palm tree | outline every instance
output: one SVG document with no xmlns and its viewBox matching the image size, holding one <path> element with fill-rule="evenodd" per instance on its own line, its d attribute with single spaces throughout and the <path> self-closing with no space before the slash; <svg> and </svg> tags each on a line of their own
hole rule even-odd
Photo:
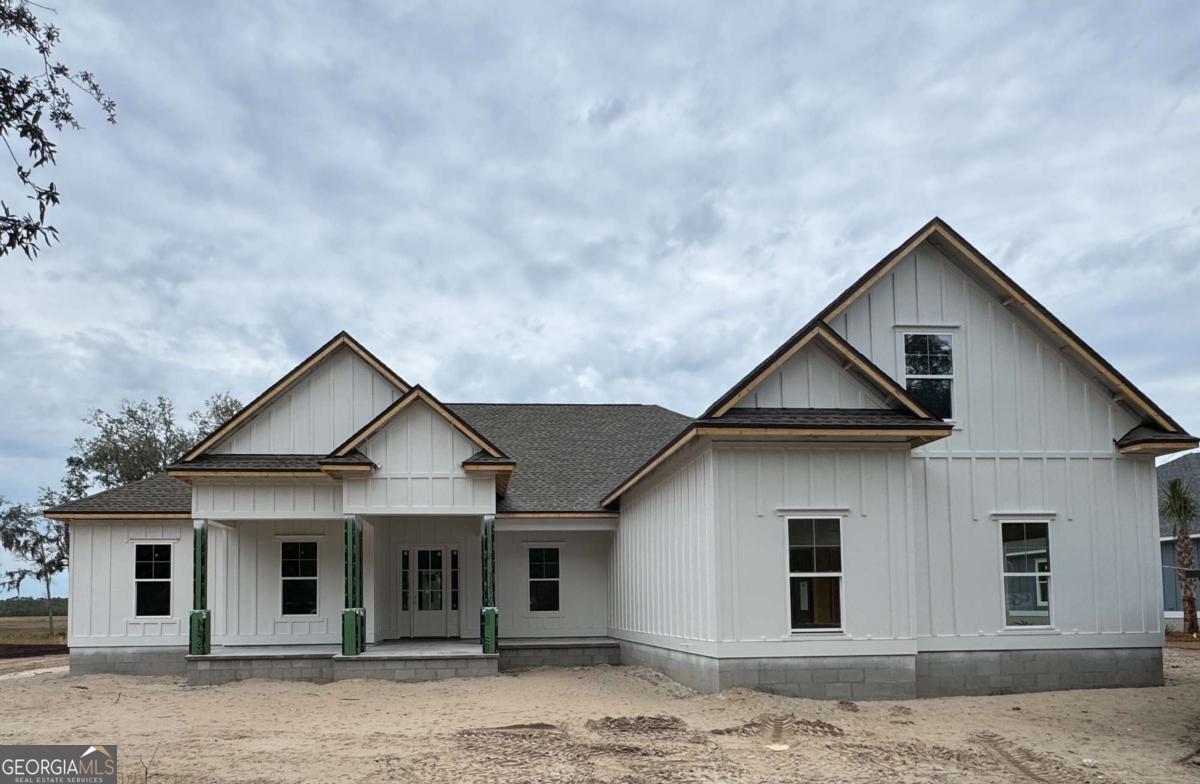
<svg viewBox="0 0 1200 784">
<path fill-rule="evenodd" d="M 1163 490 L 1160 505 L 1160 513 L 1173 524 L 1175 533 L 1175 549 L 1176 571 L 1181 586 L 1184 633 L 1196 635 L 1200 630 L 1197 624 L 1195 578 L 1187 575 L 1196 567 L 1195 552 L 1191 536 L 1191 522 L 1200 512 L 1200 505 L 1180 478 L 1168 480 Z"/>
</svg>

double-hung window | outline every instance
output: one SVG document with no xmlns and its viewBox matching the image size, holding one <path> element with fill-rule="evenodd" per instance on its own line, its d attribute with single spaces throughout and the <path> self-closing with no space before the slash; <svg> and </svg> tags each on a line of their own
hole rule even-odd
<svg viewBox="0 0 1200 784">
<path fill-rule="evenodd" d="M 953 394 L 954 372 L 952 342 L 953 336 L 947 333 L 905 333 L 903 337 L 905 384 L 908 393 L 931 415 L 947 420 L 953 419 Z"/>
<path fill-rule="evenodd" d="M 1049 541 L 1049 524 L 1045 522 L 1001 522 L 1002 558 L 1005 604 L 1005 624 L 1010 627 L 1051 625 L 1051 567 Z"/>
<path fill-rule="evenodd" d="M 529 612 L 558 612 L 560 608 L 560 552 L 558 547 L 530 546 L 528 550 L 529 574 Z"/>
<path fill-rule="evenodd" d="M 168 544 L 135 544 L 135 616 L 140 617 L 166 617 L 171 615 L 171 556 L 172 546 Z"/>
<path fill-rule="evenodd" d="M 841 629 L 842 569 L 840 531 L 840 520 L 835 518 L 795 518 L 787 520 L 788 534 L 789 608 L 791 630 L 795 632 Z"/>
<path fill-rule="evenodd" d="M 318 610 L 318 544 L 314 541 L 282 541 L 281 546 L 281 610 L 283 615 L 316 615 Z"/>
</svg>

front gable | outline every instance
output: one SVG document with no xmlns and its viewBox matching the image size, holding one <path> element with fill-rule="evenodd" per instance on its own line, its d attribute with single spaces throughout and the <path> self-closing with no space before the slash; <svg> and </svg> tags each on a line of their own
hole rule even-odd
<svg viewBox="0 0 1200 784">
<path fill-rule="evenodd" d="M 436 400 L 432 403 L 410 393 L 410 401 L 354 445 L 377 467 L 369 476 L 343 478 L 345 513 L 381 513 L 391 510 L 403 510 L 408 513 L 494 513 L 496 489 L 493 473 L 479 474 L 462 466 L 480 451 L 480 446 L 436 408 Z"/>
<path fill-rule="evenodd" d="M 410 386 L 348 334 L 342 331 L 202 441 L 182 459 L 189 463 L 202 454 L 325 454 L 332 450 L 408 390 Z"/>
<path fill-rule="evenodd" d="M 992 266 L 954 251 L 951 246 L 927 237 L 896 258 L 823 316 L 825 323 L 901 384 L 905 383 L 903 337 L 906 332 L 933 332 L 951 335 L 954 347 L 953 418 L 957 427 L 951 438 L 930 449 L 1049 451 L 1110 453 L 1123 435 L 1147 421 L 1160 430 L 1178 426 L 1126 381 L 1080 342 L 1067 341 L 1064 332 L 1049 329 L 1050 316 L 1026 294 L 1020 302 L 989 273 Z"/>
<path fill-rule="evenodd" d="M 883 409 L 887 407 L 885 396 L 878 387 L 867 383 L 861 376 L 852 372 L 845 359 L 834 356 L 832 351 L 817 341 L 808 343 L 767 375 L 749 392 L 734 404 L 734 408 L 810 408 Z"/>
</svg>

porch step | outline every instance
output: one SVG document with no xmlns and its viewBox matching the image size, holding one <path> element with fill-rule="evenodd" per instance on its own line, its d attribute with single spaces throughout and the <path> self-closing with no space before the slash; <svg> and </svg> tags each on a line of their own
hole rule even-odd
<svg viewBox="0 0 1200 784">
<path fill-rule="evenodd" d="M 569 667 L 606 665 L 615 666 L 620 664 L 620 646 L 617 640 L 605 637 L 572 637 L 568 638 L 518 638 L 502 639 L 498 641 L 500 671 L 511 671 L 541 667 Z"/>
</svg>

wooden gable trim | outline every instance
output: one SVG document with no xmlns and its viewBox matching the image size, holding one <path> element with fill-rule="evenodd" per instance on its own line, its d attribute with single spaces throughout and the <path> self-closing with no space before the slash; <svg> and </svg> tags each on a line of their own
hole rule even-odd
<svg viewBox="0 0 1200 784">
<path fill-rule="evenodd" d="M 822 323 L 816 322 L 805 327 L 734 388 L 725 394 L 720 401 L 702 415 L 702 419 L 722 416 L 803 348 L 818 339 L 843 360 L 843 366 L 855 369 L 882 392 L 885 398 L 893 398 L 912 413 L 923 419 L 934 419 L 899 384 L 835 332 Z"/>
<path fill-rule="evenodd" d="M 888 273 L 926 240 L 968 263 L 1003 292 L 1006 306 L 1018 305 L 1038 323 L 1052 334 L 1113 388 L 1117 395 L 1168 432 L 1182 432 L 1182 428 L 1117 370 L 1004 272 L 940 218 L 935 217 L 915 234 L 881 260 L 826 307 L 818 317 L 822 322 L 828 323 L 841 314 L 860 296 Z"/>
<path fill-rule="evenodd" d="M 181 462 L 190 462 L 242 425 L 279 396 L 304 375 L 340 348 L 344 347 L 352 351 L 399 389 L 401 393 L 407 393 L 410 388 L 406 382 L 346 332 L 342 331 L 335 336 L 215 430 L 183 456 Z"/>
<path fill-rule="evenodd" d="M 429 393 L 417 384 L 376 416 L 331 453 L 333 456 L 342 457 L 357 448 L 378 432 L 415 401 L 420 400 L 429 406 L 482 450 L 493 457 L 502 458 L 507 456 L 497 447 L 455 413 L 446 408 Z"/>
<path fill-rule="evenodd" d="M 601 502 L 601 506 L 607 506 L 614 502 L 630 488 L 698 436 L 698 429 L 693 422 L 666 445 L 633 474 L 626 479 L 606 496 Z"/>
<path fill-rule="evenodd" d="M 1185 439 L 1176 441 L 1155 441 L 1137 442 L 1119 447 L 1118 451 L 1124 455 L 1149 455 L 1160 456 L 1195 449 L 1200 446 L 1200 440 L 1194 439 Z"/>
</svg>

